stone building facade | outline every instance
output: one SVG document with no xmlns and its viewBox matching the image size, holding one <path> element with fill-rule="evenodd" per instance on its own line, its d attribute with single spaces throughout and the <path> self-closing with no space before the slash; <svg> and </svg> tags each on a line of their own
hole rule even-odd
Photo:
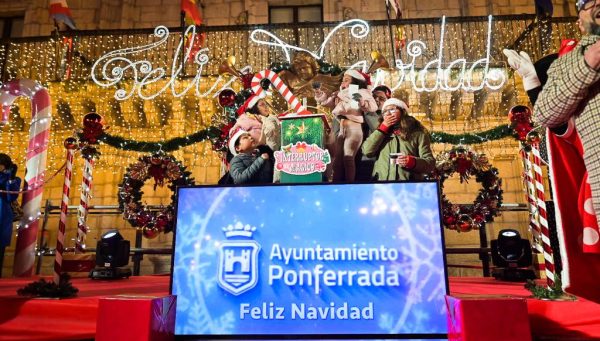
<svg viewBox="0 0 600 341">
<path fill-rule="evenodd" d="M 348 0 L 200 0 L 198 2 L 205 24 L 211 26 L 234 25 L 241 23 L 254 24 L 265 24 L 269 22 L 269 7 L 280 6 L 294 6 L 321 5 L 323 21 L 339 21 L 353 17 L 359 17 L 366 20 L 378 20 L 385 19 L 385 1 Z M 68 0 L 77 27 L 82 30 L 110 29 L 151 28 L 161 24 L 170 27 L 178 26 L 180 22 L 179 0 Z M 433 0 L 429 1 L 407 0 L 399 0 L 405 18 L 432 18 L 445 16 L 475 16 L 535 13 L 534 0 Z M 24 16 L 23 36 L 40 36 L 49 35 L 53 29 L 53 24 L 48 15 L 48 0 L 26 0 L 22 1 L 0 0 L 0 17 Z M 574 0 L 554 0 L 554 17 L 575 16 Z"/>
<path fill-rule="evenodd" d="M 242 24 L 268 24 L 270 7 L 322 5 L 322 20 L 337 21 L 356 17 L 368 20 L 381 20 L 386 18 L 384 1 L 350 0 L 325 1 L 315 0 L 274 0 L 268 1 L 198 0 L 206 26 L 224 26 Z M 150 28 L 160 25 L 174 27 L 180 24 L 179 0 L 67 0 L 80 30 Z M 434 0 L 428 1 L 402 0 L 404 18 L 434 18 L 442 16 L 474 16 L 534 13 L 533 0 Z M 516 142 L 505 140 L 475 147 L 475 151 L 487 153 L 494 167 L 498 167 L 504 186 L 504 203 L 525 203 L 522 179 L 522 167 Z M 0 0 L 0 18 L 22 18 L 22 30 L 18 36 L 49 36 L 54 28 L 48 13 L 47 0 Z M 219 156 L 212 152 L 208 142 L 195 147 L 175 152 L 175 157 L 185 163 L 192 172 L 197 184 L 215 184 L 219 178 L 222 167 Z M 105 167 L 95 172 L 92 205 L 116 205 L 118 185 L 122 180 L 125 169 Z M 132 242 L 135 238 L 135 230 L 117 214 L 90 217 L 87 224 L 92 228 L 87 244 L 95 247 L 95 241 L 106 229 L 117 228 Z M 193 133 L 182 116 L 189 104 L 180 99 L 166 98 L 174 115 L 162 129 L 165 138 Z M 517 228 L 527 235 L 528 212 L 505 212 L 488 226 L 488 237 L 495 237 L 501 228 Z M 447 181 L 444 191 L 454 203 L 472 202 L 480 186 L 477 182 L 461 183 L 455 177 Z M 459 134 L 470 130 L 481 131 L 489 128 L 476 121 L 457 120 L 445 125 L 429 122 L 426 126 L 432 130 Z M 446 241 L 450 247 L 479 247 L 478 232 L 460 233 L 446 231 Z M 53 83 L 54 90 L 72 98 L 83 98 L 91 92 L 105 99 L 97 103 L 98 112 L 104 114 L 110 106 L 109 99 L 113 96 L 107 90 L 100 94 L 96 86 L 92 91 L 83 90 L 79 93 L 67 93 L 59 83 Z M 170 262 L 167 256 L 145 256 L 142 273 L 168 272 Z M 170 191 L 163 189 L 156 192 L 148 182 L 144 188 L 144 203 L 165 204 L 169 202 Z M 140 101 L 123 105 L 123 112 L 131 120 L 133 108 L 137 107 L 148 113 L 148 117 L 157 117 L 157 101 Z M 49 199 L 57 206 L 62 195 L 62 180 L 59 175 L 45 186 L 44 200 Z M 61 142 L 73 131 L 64 129 L 53 133 L 58 144 L 51 147 L 57 156 L 48 168 L 55 169 L 61 164 L 63 152 Z M 554 16 L 574 16 L 575 10 L 571 0 L 561 0 L 554 3 Z M 135 160 L 138 154 L 125 154 L 106 148 L 102 157 L 105 165 L 116 160 Z M 170 247 L 172 234 L 162 234 L 157 239 L 143 240 L 143 247 Z M 48 222 L 47 242 L 50 249 L 55 245 L 58 216 L 53 214 Z M 477 255 L 450 255 L 449 264 L 478 264 Z M 10 276 L 13 262 L 14 239 L 3 263 L 3 277 Z M 71 204 L 78 195 L 82 165 L 80 159 L 76 164 Z M 26 148 L 27 130 L 16 134 L 10 143 L 21 145 L 14 149 L 23 152 Z M 488 126 L 506 124 L 506 118 L 500 114 L 487 118 Z M 69 218 L 68 244 L 72 242 L 77 214 L 71 214 Z M 80 115 L 90 109 L 78 99 L 72 110 Z M 51 274 L 52 257 L 44 257 L 42 274 Z M 451 274 L 480 274 L 480 270 L 469 270 L 453 268 Z M 413 97 L 412 103 L 416 106 L 428 96 Z M 0 135 L 0 152 L 6 152 L 7 147 Z M 434 152 L 443 151 L 450 146 L 437 144 Z M 522 104 L 528 100 L 522 92 L 517 101 Z M 135 132 L 141 136 L 147 132 L 137 126 Z M 445 103 L 450 102 L 450 94 L 444 94 Z M 471 104 L 474 100 L 472 92 L 468 97 Z M 199 100 L 190 98 L 197 103 L 189 107 L 198 106 Z M 207 106 L 207 100 L 203 100 L 202 106 Z M 209 121 L 211 117 L 207 115 L 204 120 Z M 24 160 L 23 154 L 16 157 Z M 213 102 L 214 110 L 219 110 Z"/>
</svg>

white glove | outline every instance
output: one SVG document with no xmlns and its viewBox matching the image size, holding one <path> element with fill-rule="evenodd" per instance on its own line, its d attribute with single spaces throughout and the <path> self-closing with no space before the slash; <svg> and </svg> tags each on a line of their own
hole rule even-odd
<svg viewBox="0 0 600 341">
<path fill-rule="evenodd" d="M 529 56 L 526 52 L 522 51 L 518 53 L 514 50 L 504 49 L 503 52 L 508 59 L 509 64 L 523 79 L 523 85 L 525 90 L 528 91 L 542 85 L 538 77 L 533 64 Z"/>
</svg>

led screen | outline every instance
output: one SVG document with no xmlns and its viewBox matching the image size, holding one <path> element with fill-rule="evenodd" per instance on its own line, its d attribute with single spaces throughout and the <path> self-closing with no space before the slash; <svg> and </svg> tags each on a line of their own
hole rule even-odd
<svg viewBox="0 0 600 341">
<path fill-rule="evenodd" d="M 195 187 L 179 189 L 171 292 L 177 296 L 176 321 L 176 334 L 202 336 L 345 335 L 367 338 L 393 334 L 400 338 L 419 335 L 441 335 L 447 332 L 444 295 L 448 292 L 439 205 L 438 186 L 435 182 L 403 183 L 296 185 L 279 185 L 248 187 Z"/>
</svg>

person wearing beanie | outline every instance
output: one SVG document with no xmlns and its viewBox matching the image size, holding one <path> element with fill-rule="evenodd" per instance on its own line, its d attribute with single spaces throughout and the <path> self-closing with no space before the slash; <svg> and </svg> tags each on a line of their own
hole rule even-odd
<svg viewBox="0 0 600 341">
<path fill-rule="evenodd" d="M 231 162 L 229 173 L 232 179 L 234 184 L 247 184 L 272 183 L 273 179 L 273 160 L 270 154 L 270 149 L 266 146 L 259 146 L 250 133 L 241 129 L 233 130 L 230 135 L 229 146 L 230 151 L 234 156 Z"/>
<path fill-rule="evenodd" d="M 362 145 L 362 151 L 367 157 L 377 157 L 373 171 L 373 180 L 381 181 L 394 180 L 420 180 L 435 169 L 435 159 L 432 152 L 429 133 L 420 122 L 408 114 L 408 106 L 402 100 L 391 98 L 383 103 L 383 122 L 379 125 L 378 129 L 369 136 Z"/>
<path fill-rule="evenodd" d="M 14 213 L 12 207 L 13 202 L 17 200 L 18 194 L 6 192 L 19 192 L 21 181 L 20 177 L 16 177 L 17 167 L 12 161 L 9 155 L 0 152 L 0 264 L 2 264 L 5 248 L 10 245 L 13 232 L 13 227 Z M 0 275 L 1 273 L 1 265 L 0 267 Z"/>
<path fill-rule="evenodd" d="M 265 102 L 260 97 L 252 94 L 237 111 L 238 116 L 232 130 L 242 129 L 250 134 L 258 144 L 261 138 L 262 124 L 262 117 L 259 113 L 258 105 L 260 101 Z"/>
<path fill-rule="evenodd" d="M 350 69 L 344 73 L 340 90 L 333 93 L 328 97 L 324 92 L 319 89 L 315 89 L 315 98 L 318 104 L 326 107 L 333 108 L 332 113 L 339 123 L 339 131 L 336 137 L 334 146 L 333 167 L 333 182 L 354 182 L 356 173 L 356 163 L 355 159 L 363 139 L 362 125 L 364 121 L 363 113 L 377 111 L 377 105 L 371 93 L 368 88 L 370 81 L 369 76 L 356 70 Z M 353 93 L 349 92 L 357 86 L 357 91 Z"/>
</svg>

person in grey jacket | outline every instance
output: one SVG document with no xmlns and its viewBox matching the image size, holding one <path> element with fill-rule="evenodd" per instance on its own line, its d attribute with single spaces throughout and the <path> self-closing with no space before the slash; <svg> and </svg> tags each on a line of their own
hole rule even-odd
<svg viewBox="0 0 600 341">
<path fill-rule="evenodd" d="M 240 129 L 233 132 L 230 137 L 229 146 L 231 152 L 234 156 L 232 160 L 229 172 L 235 184 L 249 184 L 272 183 L 273 179 L 273 162 L 272 158 L 267 151 L 271 149 L 266 146 L 257 146 L 257 141 L 246 131 Z"/>
<path fill-rule="evenodd" d="M 413 117 L 408 114 L 408 106 L 402 101 L 393 97 L 383 104 L 383 121 L 377 130 L 372 133 L 362 145 L 362 152 L 369 157 L 377 157 L 373 172 L 373 179 L 381 181 L 392 180 L 421 180 L 427 174 L 435 169 L 435 160 L 431 148 L 431 143 L 429 134 L 423 125 Z"/>
</svg>

